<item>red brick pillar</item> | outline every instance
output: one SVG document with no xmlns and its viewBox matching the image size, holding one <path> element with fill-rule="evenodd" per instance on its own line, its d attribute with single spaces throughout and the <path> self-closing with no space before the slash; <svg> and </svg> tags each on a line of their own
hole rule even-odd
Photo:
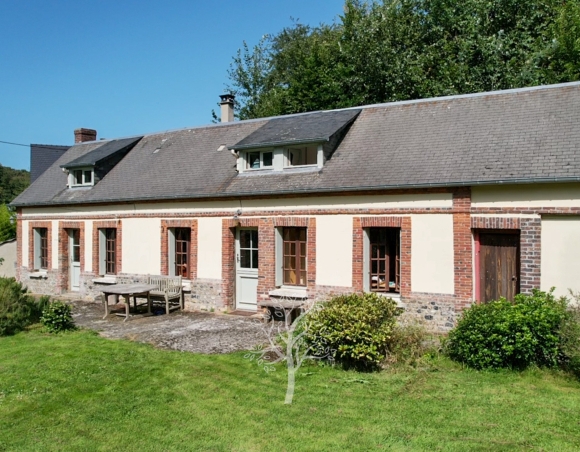
<svg viewBox="0 0 580 452">
<path fill-rule="evenodd" d="M 454 247 L 454 288 L 455 286 L 456 309 L 460 310 L 471 304 L 473 297 L 473 262 L 472 247 L 471 218 L 470 212 L 471 206 L 471 190 L 469 187 L 456 190 L 453 194 L 453 225 Z"/>
</svg>

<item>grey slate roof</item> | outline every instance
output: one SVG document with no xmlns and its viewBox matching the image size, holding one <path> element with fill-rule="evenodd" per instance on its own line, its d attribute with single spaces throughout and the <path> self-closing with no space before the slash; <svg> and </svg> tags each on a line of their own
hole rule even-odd
<svg viewBox="0 0 580 452">
<path fill-rule="evenodd" d="M 234 147 L 270 121 L 285 121 L 284 117 L 238 122 L 146 135 L 103 179 L 90 189 L 66 189 L 66 177 L 58 166 L 87 154 L 103 142 L 75 145 L 11 204 L 17 206 L 83 203 L 132 202 L 140 200 L 185 199 L 228 197 L 273 196 L 291 193 L 318 193 L 363 190 L 528 182 L 580 181 L 580 82 L 566 84 L 490 93 L 384 104 L 344 110 L 339 112 L 360 112 L 322 170 L 291 169 L 280 172 L 264 171 L 236 174 L 234 158 L 228 150 L 218 151 L 219 146 Z M 317 113 L 286 117 L 291 124 L 298 116 L 307 123 L 321 113 Z"/>
<path fill-rule="evenodd" d="M 92 166 L 124 150 L 141 139 L 142 136 L 129 138 L 106 141 L 91 151 L 76 158 L 69 162 L 60 165 L 61 167 L 68 168 L 87 166 Z"/>
<path fill-rule="evenodd" d="M 70 146 L 51 145 L 35 144 L 31 144 L 30 167 L 30 182 L 32 183 L 45 171 L 61 156 L 68 150 Z"/>
<path fill-rule="evenodd" d="M 230 148 L 240 150 L 254 148 L 268 147 L 278 145 L 311 143 L 328 141 L 334 134 L 352 121 L 361 111 L 357 109 L 345 110 L 325 111 L 274 118 L 268 121 L 261 127 Z"/>
</svg>

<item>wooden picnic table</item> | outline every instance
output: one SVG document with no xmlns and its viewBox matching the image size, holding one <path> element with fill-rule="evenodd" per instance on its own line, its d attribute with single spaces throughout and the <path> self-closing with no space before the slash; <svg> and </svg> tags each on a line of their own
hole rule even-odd
<svg viewBox="0 0 580 452">
<path fill-rule="evenodd" d="M 134 297 L 134 303 L 136 306 L 136 296 L 147 296 L 147 303 L 148 313 L 151 314 L 151 301 L 149 293 L 152 290 L 156 289 L 157 285 L 145 284 L 138 284 L 117 284 L 111 285 L 103 289 L 104 297 L 105 314 L 104 319 L 109 315 L 109 310 L 108 299 L 109 295 L 120 295 L 124 297 L 125 301 L 125 321 L 129 318 L 130 298 Z"/>
</svg>

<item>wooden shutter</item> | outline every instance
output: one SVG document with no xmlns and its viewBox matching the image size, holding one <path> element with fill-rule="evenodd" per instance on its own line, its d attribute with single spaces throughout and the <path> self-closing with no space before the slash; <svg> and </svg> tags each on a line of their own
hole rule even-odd
<svg viewBox="0 0 580 452">
<path fill-rule="evenodd" d="M 370 242 L 369 229 L 363 229 L 363 291 L 370 292 Z"/>
<path fill-rule="evenodd" d="M 168 233 L 168 276 L 176 276 L 175 273 L 175 228 L 169 228 Z"/>
<path fill-rule="evenodd" d="M 99 245 L 99 275 L 106 275 L 106 233 L 105 229 L 98 229 Z"/>
</svg>

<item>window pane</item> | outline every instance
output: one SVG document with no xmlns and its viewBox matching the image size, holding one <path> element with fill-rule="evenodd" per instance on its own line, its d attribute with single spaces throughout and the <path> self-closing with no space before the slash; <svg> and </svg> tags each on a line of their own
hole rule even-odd
<svg viewBox="0 0 580 452">
<path fill-rule="evenodd" d="M 75 185 L 79 185 L 82 184 L 82 170 L 74 170 L 73 173 L 73 182 Z"/>
<path fill-rule="evenodd" d="M 251 231 L 247 230 L 240 230 L 240 247 L 243 248 L 250 248 L 251 246 Z"/>
<path fill-rule="evenodd" d="M 258 267 L 258 250 L 256 249 L 252 251 L 252 268 L 257 269 Z"/>
<path fill-rule="evenodd" d="M 253 153 L 249 153 L 248 156 L 248 167 L 251 169 L 259 169 L 260 167 L 260 154 L 259 152 L 255 152 Z"/>
<path fill-rule="evenodd" d="M 245 250 L 240 250 L 240 267 L 243 268 L 252 268 L 251 265 L 251 251 L 247 249 L 243 249 Z"/>
<path fill-rule="evenodd" d="M 306 228 L 297 228 L 297 230 L 299 234 L 299 240 L 305 242 L 306 240 Z"/>
<path fill-rule="evenodd" d="M 304 163 L 304 149 L 293 148 L 288 150 L 288 163 L 290 166 L 294 166 L 303 165 Z"/>
<path fill-rule="evenodd" d="M 252 248 L 258 248 L 258 230 L 251 230 L 251 240 Z"/>
<path fill-rule="evenodd" d="M 305 164 L 309 165 L 313 165 L 317 164 L 317 146 L 311 146 L 307 148 L 306 153 L 306 159 Z"/>
<path fill-rule="evenodd" d="M 302 256 L 306 256 L 306 244 L 307 243 L 303 242 L 301 243 L 300 244 L 300 255 Z"/>
<path fill-rule="evenodd" d="M 84 183 L 87 184 L 91 184 L 92 182 L 92 171 L 88 170 L 90 171 L 84 171 Z"/>
<path fill-rule="evenodd" d="M 266 167 L 271 167 L 273 163 L 273 153 L 271 152 L 265 152 L 262 154 L 263 166 Z"/>
</svg>

